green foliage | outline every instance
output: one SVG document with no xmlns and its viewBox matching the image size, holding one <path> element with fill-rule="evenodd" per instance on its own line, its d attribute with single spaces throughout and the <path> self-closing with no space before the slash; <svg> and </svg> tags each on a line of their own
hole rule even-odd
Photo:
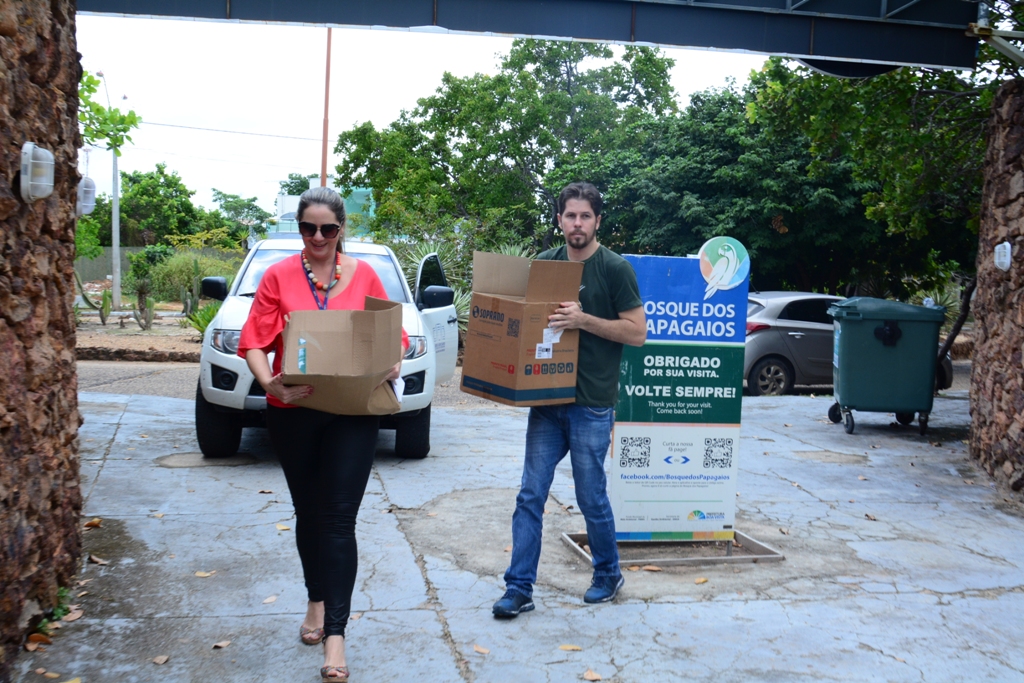
<svg viewBox="0 0 1024 683">
<path fill-rule="evenodd" d="M 75 235 L 75 244 L 76 248 L 75 255 L 76 258 L 82 258 L 91 260 L 99 257 L 103 253 L 99 237 L 99 223 L 88 215 L 84 215 L 77 220 Z"/>
<path fill-rule="evenodd" d="M 304 176 L 297 173 L 289 173 L 287 179 L 279 182 L 281 194 L 298 196 L 310 188 L 310 180 L 314 178 L 320 178 L 319 174 L 311 174 Z"/>
<path fill-rule="evenodd" d="M 367 122 L 341 134 L 335 150 L 345 160 L 335 168 L 342 193 L 357 187 L 373 187 L 376 211 L 369 227 L 376 241 L 400 240 L 459 243 L 461 248 L 486 250 L 504 242 L 551 243 L 556 195 L 566 176 L 574 180 L 586 174 L 593 159 L 627 141 L 631 123 L 674 110 L 675 104 L 668 76 L 672 61 L 653 48 L 629 47 L 618 61 L 607 46 L 595 44 L 517 40 L 495 76 L 479 74 L 463 78 L 445 74 L 439 89 L 382 131 Z"/>
<path fill-rule="evenodd" d="M 85 290 L 80 277 L 76 271 L 73 271 L 76 283 L 77 283 L 83 301 L 88 308 L 98 311 L 101 320 L 101 324 L 105 325 L 111 310 L 112 302 L 112 294 L 111 290 L 104 290 L 99 303 L 93 301 Z M 77 311 L 76 313 L 76 326 L 79 321 Z"/>
<path fill-rule="evenodd" d="M 147 297 L 144 305 L 137 308 L 133 308 L 133 317 L 143 331 L 147 331 L 151 329 L 155 312 L 155 300 L 151 297 Z"/>
<path fill-rule="evenodd" d="M 130 266 L 127 276 L 122 284 L 124 289 L 135 292 L 138 303 L 138 308 L 145 309 L 145 302 L 151 291 L 152 284 L 151 275 L 153 268 L 174 254 L 174 250 L 166 245 L 149 245 L 139 252 L 128 255 Z"/>
<path fill-rule="evenodd" d="M 213 188 L 213 200 L 218 204 L 223 215 L 230 227 L 230 235 L 237 245 L 244 246 L 250 234 L 262 239 L 266 236 L 268 220 L 272 217 L 271 213 L 264 210 L 256 204 L 257 198 L 253 197 L 244 199 L 237 195 L 227 194 Z"/>
<path fill-rule="evenodd" d="M 102 106 L 93 99 L 99 88 L 100 80 L 88 72 L 83 70 L 79 85 L 79 121 L 82 126 L 82 139 L 87 144 L 94 144 L 105 140 L 107 148 L 113 150 L 116 155 L 120 157 L 120 148 L 127 142 L 133 142 L 128 134 L 132 129 L 137 128 L 142 119 L 131 110 L 125 114 L 116 108 Z"/>
<path fill-rule="evenodd" d="M 196 311 L 187 316 L 187 319 L 193 328 L 197 330 L 201 335 L 205 335 L 205 330 L 215 317 L 221 305 L 221 301 L 214 300 L 202 306 Z"/>
<path fill-rule="evenodd" d="M 183 290 L 198 292 L 198 283 L 205 277 L 223 276 L 229 278 L 236 272 L 240 264 L 240 259 L 220 259 L 189 251 L 179 251 L 151 268 L 148 275 L 150 286 L 150 292 L 158 301 L 175 301 L 180 299 Z"/>
</svg>

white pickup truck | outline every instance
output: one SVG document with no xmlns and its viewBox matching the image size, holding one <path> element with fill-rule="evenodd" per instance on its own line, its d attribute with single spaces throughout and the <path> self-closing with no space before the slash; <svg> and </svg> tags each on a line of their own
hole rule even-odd
<svg viewBox="0 0 1024 683">
<path fill-rule="evenodd" d="M 195 416 L 197 437 L 203 455 L 208 458 L 230 457 L 238 451 L 243 428 L 265 427 L 266 394 L 237 353 L 240 331 L 248 316 L 258 284 L 269 266 L 300 251 L 303 246 L 301 238 L 288 236 L 260 241 L 248 253 L 230 289 L 224 278 L 205 278 L 202 282 L 203 296 L 224 301 L 216 316 L 205 331 L 201 355 L 201 372 L 196 395 Z M 405 382 L 401 412 L 381 418 L 381 428 L 396 430 L 395 449 L 398 456 L 408 458 L 425 458 L 430 450 L 430 417 L 434 386 L 453 377 L 457 356 L 458 332 L 453 290 L 448 287 L 439 258 L 434 253 L 425 257 L 418 266 L 415 291 L 410 292 L 394 252 L 389 247 L 363 242 L 345 242 L 346 253 L 370 264 L 380 278 L 389 299 L 403 304 L 403 325 L 409 337 L 410 345 L 402 360 L 401 374 Z"/>
</svg>

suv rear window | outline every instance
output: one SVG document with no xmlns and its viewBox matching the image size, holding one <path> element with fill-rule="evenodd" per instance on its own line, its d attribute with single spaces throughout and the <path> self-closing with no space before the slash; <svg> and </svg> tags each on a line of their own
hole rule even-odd
<svg viewBox="0 0 1024 683">
<path fill-rule="evenodd" d="M 816 323 L 829 325 L 833 325 L 833 317 L 827 313 L 829 307 L 834 303 L 835 299 L 814 298 L 794 301 L 788 304 L 780 315 L 778 319 Z"/>
<path fill-rule="evenodd" d="M 269 266 L 297 253 L 296 251 L 280 249 L 260 249 L 253 256 L 240 277 L 240 281 L 235 290 L 237 295 L 246 296 L 254 295 L 261 279 Z M 350 255 L 366 262 L 373 267 L 384 287 L 390 300 L 402 303 L 408 303 L 402 281 L 402 276 L 390 256 L 378 254 L 352 253 Z"/>
</svg>

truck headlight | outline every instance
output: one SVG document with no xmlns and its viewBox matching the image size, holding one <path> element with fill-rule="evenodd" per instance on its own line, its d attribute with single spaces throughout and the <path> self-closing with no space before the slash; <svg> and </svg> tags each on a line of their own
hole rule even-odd
<svg viewBox="0 0 1024 683">
<path fill-rule="evenodd" d="M 427 341 L 425 336 L 409 336 L 408 339 L 409 343 L 409 347 L 405 352 L 403 356 L 403 360 L 409 360 L 421 357 L 427 352 Z"/>
<path fill-rule="evenodd" d="M 211 341 L 213 348 L 223 353 L 233 355 L 237 354 L 240 335 L 240 330 L 236 330 L 214 329 L 211 337 Z"/>
</svg>

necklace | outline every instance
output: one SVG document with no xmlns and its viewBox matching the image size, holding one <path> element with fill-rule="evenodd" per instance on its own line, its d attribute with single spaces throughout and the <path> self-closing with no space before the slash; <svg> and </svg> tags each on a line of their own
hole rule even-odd
<svg viewBox="0 0 1024 683">
<path fill-rule="evenodd" d="M 336 263 L 333 277 L 330 282 L 326 285 L 315 276 L 307 258 L 305 250 L 301 251 L 301 259 L 310 289 L 316 301 L 318 309 L 323 310 L 327 308 L 329 290 L 335 286 L 340 281 L 342 269 L 341 266 L 341 253 L 336 254 Z M 324 294 L 322 303 L 318 294 L 318 290 Z"/>
</svg>

